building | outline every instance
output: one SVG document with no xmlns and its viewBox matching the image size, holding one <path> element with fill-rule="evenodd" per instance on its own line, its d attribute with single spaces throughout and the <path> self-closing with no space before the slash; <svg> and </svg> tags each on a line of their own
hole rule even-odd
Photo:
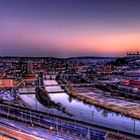
<svg viewBox="0 0 140 140">
<path fill-rule="evenodd" d="M 14 86 L 15 82 L 14 80 L 8 79 L 0 79 L 0 88 L 10 88 Z"/>
<path fill-rule="evenodd" d="M 131 53 L 127 53 L 127 57 L 130 58 L 140 58 L 140 53 L 139 52 L 133 53 L 129 52 Z"/>
<path fill-rule="evenodd" d="M 32 74 L 33 72 L 33 63 L 30 61 L 28 61 L 27 64 L 27 69 L 26 73 L 28 74 Z"/>
</svg>

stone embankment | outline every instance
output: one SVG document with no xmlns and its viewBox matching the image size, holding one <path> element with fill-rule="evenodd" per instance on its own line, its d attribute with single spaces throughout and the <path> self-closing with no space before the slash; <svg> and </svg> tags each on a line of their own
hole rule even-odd
<svg viewBox="0 0 140 140">
<path fill-rule="evenodd" d="M 70 96 L 75 98 L 86 103 L 102 107 L 105 109 L 111 110 L 111 111 L 119 113 L 123 115 L 131 117 L 136 119 L 140 119 L 140 104 L 136 103 L 129 102 L 127 101 L 121 100 L 105 97 L 101 96 L 103 97 L 96 95 L 98 94 L 91 93 L 87 94 L 89 93 L 79 93 L 74 89 L 70 91 L 66 88 L 65 89 Z"/>
</svg>

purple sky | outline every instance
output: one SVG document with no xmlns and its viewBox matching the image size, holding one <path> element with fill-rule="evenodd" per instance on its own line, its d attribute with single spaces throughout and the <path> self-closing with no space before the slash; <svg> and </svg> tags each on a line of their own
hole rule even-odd
<svg viewBox="0 0 140 140">
<path fill-rule="evenodd" d="M 64 57 L 85 55 L 104 56 L 120 56 L 124 55 L 128 51 L 140 51 L 140 0 L 0 0 L 0 55 L 4 55 L 33 56 L 53 56 Z"/>
</svg>

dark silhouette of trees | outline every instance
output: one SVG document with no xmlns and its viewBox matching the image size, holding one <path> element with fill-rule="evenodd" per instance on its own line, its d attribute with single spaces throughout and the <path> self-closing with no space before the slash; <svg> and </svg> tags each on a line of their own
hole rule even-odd
<svg viewBox="0 0 140 140">
<path fill-rule="evenodd" d="M 127 58 L 126 58 L 122 57 L 124 58 L 119 58 L 114 61 L 112 61 L 106 64 L 109 65 L 114 66 L 118 66 L 128 64 L 128 62 Z"/>
</svg>

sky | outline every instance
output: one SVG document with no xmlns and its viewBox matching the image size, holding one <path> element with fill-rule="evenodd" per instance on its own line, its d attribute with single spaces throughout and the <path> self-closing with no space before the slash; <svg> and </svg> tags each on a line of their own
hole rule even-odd
<svg viewBox="0 0 140 140">
<path fill-rule="evenodd" d="M 59 57 L 82 56 L 124 56 L 128 52 L 135 52 L 140 51 L 140 0 L 0 0 L 0 55 L 5 56 L 54 56 Z"/>
</svg>

